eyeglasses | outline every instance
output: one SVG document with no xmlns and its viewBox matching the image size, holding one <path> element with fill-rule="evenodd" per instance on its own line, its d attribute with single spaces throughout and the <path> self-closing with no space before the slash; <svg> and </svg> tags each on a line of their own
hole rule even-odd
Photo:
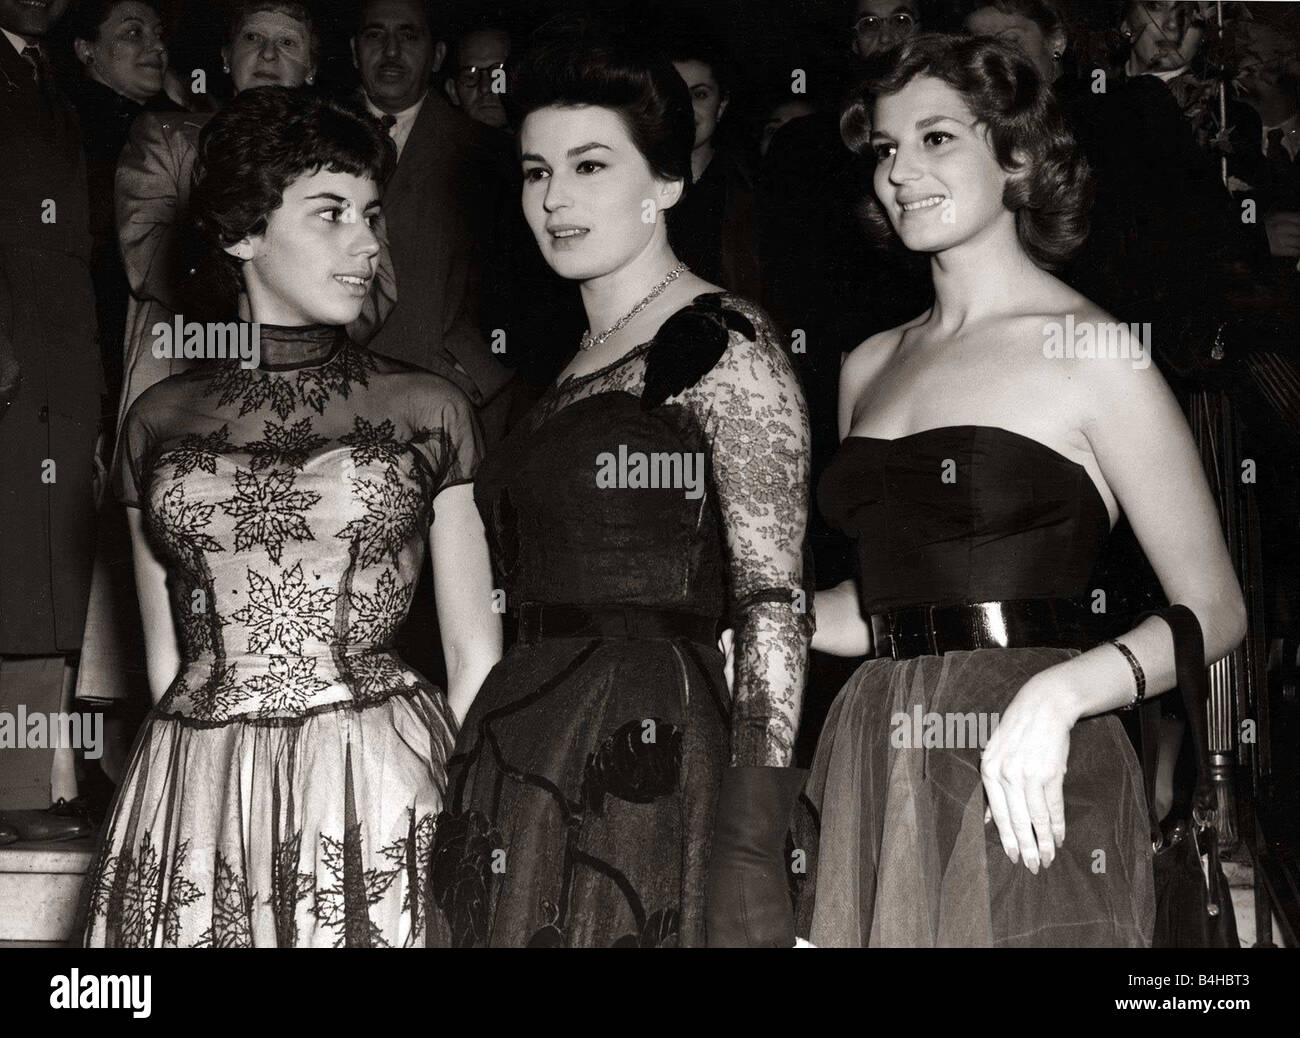
<svg viewBox="0 0 1300 1038">
<path fill-rule="evenodd" d="M 455 81 L 462 87 L 469 89 L 478 87 L 484 74 L 490 77 L 498 71 L 505 68 L 506 62 L 502 61 L 488 66 L 463 66 L 458 69 Z"/>
<path fill-rule="evenodd" d="M 864 15 L 854 23 L 854 31 L 859 35 L 865 36 L 878 34 L 889 28 L 898 33 L 910 33 L 916 29 L 917 21 L 913 15 L 905 12 L 898 12 L 886 16 Z"/>
</svg>

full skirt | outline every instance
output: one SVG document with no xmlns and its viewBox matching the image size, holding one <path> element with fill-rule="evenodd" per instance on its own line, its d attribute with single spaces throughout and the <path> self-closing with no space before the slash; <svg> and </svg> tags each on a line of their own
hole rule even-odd
<svg viewBox="0 0 1300 1038">
<path fill-rule="evenodd" d="M 87 946 L 417 946 L 425 943 L 429 910 L 428 866 L 435 819 L 442 806 L 446 760 L 453 742 L 454 720 L 441 693 L 420 687 L 368 705 L 351 704 L 294 719 L 206 723 L 153 713 L 143 726 L 82 896 Z"/>
<path fill-rule="evenodd" d="M 717 790 L 728 755 L 728 703 L 719 650 L 685 640 L 563 639 L 512 648 L 487 678 L 466 719 L 448 770 L 448 807 L 438 821 L 432 870 L 434 897 L 441 910 L 435 920 L 435 942 L 447 946 L 667 947 L 704 945 L 704 883 Z"/>
<path fill-rule="evenodd" d="M 986 803 L 980 772 L 979 720 L 1002 714 L 1028 677 L 1075 654 L 1065 649 L 1027 648 L 956 652 L 904 661 L 874 660 L 863 664 L 844 687 L 828 714 L 806 789 L 817 831 L 805 837 L 818 851 L 800 905 L 800 930 L 819 946 L 962 947 L 1142 947 L 1150 944 L 1154 922 L 1152 851 L 1141 769 L 1120 721 L 1114 716 L 1091 717 L 1072 728 L 1064 789 L 1066 836 L 1053 864 L 1036 875 L 1004 854 L 995 823 L 983 821 Z M 946 743 L 967 744 L 935 746 L 925 738 L 926 715 L 938 715 Z"/>
</svg>

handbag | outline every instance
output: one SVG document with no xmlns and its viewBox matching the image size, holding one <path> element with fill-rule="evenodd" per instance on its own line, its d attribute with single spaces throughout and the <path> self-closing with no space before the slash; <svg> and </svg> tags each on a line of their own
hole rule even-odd
<svg viewBox="0 0 1300 1038">
<path fill-rule="evenodd" d="M 1235 914 L 1220 860 L 1216 826 L 1217 802 L 1210 775 L 1207 717 L 1208 686 L 1202 631 L 1196 616 L 1186 606 L 1175 605 L 1152 613 L 1165 621 L 1173 632 L 1177 679 L 1185 704 L 1190 738 L 1195 751 L 1196 775 L 1190 819 L 1177 819 L 1164 829 L 1155 814 L 1154 797 L 1159 701 L 1144 702 L 1139 718 L 1141 733 L 1143 767 L 1152 840 L 1156 906 L 1153 948 L 1239 948 Z"/>
</svg>

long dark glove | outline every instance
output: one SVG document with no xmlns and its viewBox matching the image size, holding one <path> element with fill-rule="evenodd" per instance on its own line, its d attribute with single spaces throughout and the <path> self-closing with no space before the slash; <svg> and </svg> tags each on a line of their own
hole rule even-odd
<svg viewBox="0 0 1300 1038">
<path fill-rule="evenodd" d="M 806 770 L 780 767 L 739 766 L 727 768 L 723 775 L 716 812 L 707 891 L 707 940 L 709 947 L 793 947 L 795 943 L 794 916 L 788 891 L 784 846 L 794 804 L 807 776 Z"/>
</svg>

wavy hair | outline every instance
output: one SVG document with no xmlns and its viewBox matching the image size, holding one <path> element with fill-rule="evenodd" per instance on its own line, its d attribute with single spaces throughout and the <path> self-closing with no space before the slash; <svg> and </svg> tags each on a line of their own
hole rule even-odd
<svg viewBox="0 0 1300 1038">
<path fill-rule="evenodd" d="M 912 37 L 880 59 L 879 71 L 853 90 L 841 113 L 840 128 L 844 143 L 858 155 L 869 152 L 873 108 L 878 98 L 897 93 L 919 76 L 938 79 L 960 93 L 979 124 L 985 128 L 995 158 L 1006 171 L 1024 174 L 1007 181 L 1002 202 L 1014 214 L 1018 237 L 1027 254 L 1039 266 L 1049 270 L 1063 265 L 1086 241 L 1092 189 L 1091 172 L 1050 86 L 1044 82 L 1031 62 L 1018 48 L 992 37 L 925 33 Z M 887 241 L 895 232 L 874 194 L 865 204 L 865 218 L 874 237 Z"/>
</svg>

